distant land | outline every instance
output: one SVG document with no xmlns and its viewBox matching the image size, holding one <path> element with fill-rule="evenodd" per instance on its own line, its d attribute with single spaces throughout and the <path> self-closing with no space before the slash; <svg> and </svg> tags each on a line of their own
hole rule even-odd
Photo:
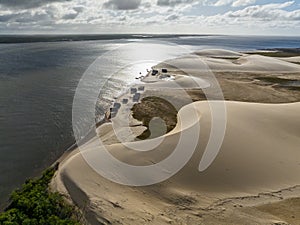
<svg viewBox="0 0 300 225">
<path fill-rule="evenodd" d="M 82 41 L 103 40 L 126 39 L 143 39 L 156 38 L 189 37 L 213 36 L 221 36 L 219 35 L 211 35 L 205 34 L 201 35 L 189 34 L 98 34 L 80 35 L 72 34 L 68 35 L 64 35 L 58 34 L 60 35 L 0 35 L 0 43 L 23 43 L 46 42 L 51 42 L 74 41 Z"/>
</svg>

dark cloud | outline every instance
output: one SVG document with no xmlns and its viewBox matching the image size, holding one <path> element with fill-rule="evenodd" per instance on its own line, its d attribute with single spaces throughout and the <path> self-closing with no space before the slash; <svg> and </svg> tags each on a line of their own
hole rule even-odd
<svg viewBox="0 0 300 225">
<path fill-rule="evenodd" d="M 65 20 L 70 20 L 75 19 L 78 15 L 78 13 L 76 12 L 72 13 L 66 14 L 61 18 Z"/>
<path fill-rule="evenodd" d="M 15 16 L 11 14 L 6 14 L 8 15 L 0 15 L 0 23 L 3 22 L 7 22 L 12 18 Z"/>
<path fill-rule="evenodd" d="M 32 8 L 39 7 L 39 6 L 54 2 L 62 2 L 73 1 L 71 0 L 0 0 L 0 5 L 2 5 L 6 7 L 13 8 L 23 8 L 27 9 L 28 8 Z"/>
<path fill-rule="evenodd" d="M 83 6 L 75 6 L 74 8 L 73 6 L 73 10 L 79 13 L 84 11 L 85 7 Z"/>
<path fill-rule="evenodd" d="M 158 0 L 157 3 L 158 6 L 172 6 L 180 4 L 187 4 L 192 3 L 197 1 L 195 0 Z"/>
<path fill-rule="evenodd" d="M 103 7 L 107 9 L 127 10 L 131 10 L 136 9 L 140 6 L 141 2 L 141 0 L 109 0 L 103 4 Z"/>
<path fill-rule="evenodd" d="M 33 14 L 29 12 L 24 12 L 20 13 L 12 13 L 11 16 L 12 16 L 10 20 L 8 21 L 15 22 L 23 24 L 29 24 L 38 22 L 41 23 L 53 20 L 53 15 L 46 13 L 42 12 L 38 12 Z"/>
</svg>

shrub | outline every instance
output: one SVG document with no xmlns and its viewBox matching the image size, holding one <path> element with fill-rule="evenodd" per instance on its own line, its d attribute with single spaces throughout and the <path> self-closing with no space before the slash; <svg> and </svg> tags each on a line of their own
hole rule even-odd
<svg viewBox="0 0 300 225">
<path fill-rule="evenodd" d="M 13 192 L 10 197 L 11 202 L 4 212 L 0 214 L 0 224 L 3 225 L 69 225 L 79 225 L 74 216 L 74 208 L 66 203 L 63 198 L 59 193 L 49 191 L 49 184 L 55 172 L 56 167 L 50 168 L 45 171 L 40 178 L 32 179 L 27 180 L 23 185 L 22 188 Z"/>
</svg>

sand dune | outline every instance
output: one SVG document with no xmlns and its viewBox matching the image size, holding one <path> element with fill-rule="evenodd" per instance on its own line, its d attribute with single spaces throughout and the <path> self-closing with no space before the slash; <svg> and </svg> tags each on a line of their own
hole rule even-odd
<svg viewBox="0 0 300 225">
<path fill-rule="evenodd" d="M 278 58 L 281 60 L 289 62 L 296 63 L 300 64 L 300 56 L 296 56 L 294 57 L 290 57 Z"/>
<path fill-rule="evenodd" d="M 256 55 L 245 55 L 247 56 L 242 56 L 236 60 L 232 61 L 225 59 L 220 59 L 203 57 L 203 61 L 209 66 L 211 70 L 226 71 L 235 71 L 260 72 L 299 72 L 300 66 L 292 63 L 283 61 L 278 59 L 264 56 Z"/>
<path fill-rule="evenodd" d="M 227 126 L 220 152 L 207 170 L 199 172 L 198 168 L 209 139 L 212 119 L 208 101 L 198 101 L 184 106 L 179 110 L 177 126 L 171 132 L 155 139 L 133 142 L 135 136 L 144 131 L 145 127 L 124 127 L 122 118 L 128 117 L 129 108 L 122 111 L 112 124 L 105 124 L 98 128 L 98 135 L 83 146 L 69 154 L 61 163 L 60 168 L 53 181 L 52 187 L 67 196 L 83 211 L 90 224 L 154 224 L 203 224 L 207 225 L 252 224 L 270 225 L 281 224 L 300 224 L 300 218 L 293 216 L 297 207 L 278 214 L 278 209 L 284 210 L 287 204 L 297 204 L 297 199 L 289 199 L 300 196 L 300 102 L 281 104 L 268 104 L 225 101 L 227 112 Z M 151 75 L 145 81 L 146 92 L 155 93 L 159 90 L 166 96 L 173 96 L 178 101 L 184 91 L 176 87 L 191 89 L 196 87 L 191 78 L 184 75 L 180 70 L 198 79 L 203 88 L 214 88 L 203 72 L 214 71 L 222 88 L 226 99 L 243 101 L 243 99 L 253 102 L 294 102 L 298 100 L 297 90 L 279 89 L 276 85 L 257 81 L 256 77 L 269 77 L 274 74 L 271 78 L 298 79 L 300 66 L 293 62 L 299 58 L 273 58 L 257 55 L 250 55 L 224 50 L 202 50 L 192 55 L 170 60 L 160 64 L 157 68 L 167 67 L 172 78 L 165 81 Z M 172 176 L 165 181 L 150 185 L 137 187 L 123 185 L 135 180 L 144 185 L 155 179 L 162 180 L 164 176 Z M 110 163 L 110 157 L 136 167 L 134 171 L 123 170 L 119 163 Z M 121 184 L 110 181 L 103 177 L 110 177 L 118 180 Z M 188 142 L 181 147 L 182 137 L 187 137 Z M 180 157 L 174 160 L 174 148 Z M 103 145 L 99 145 L 99 138 L 101 138 Z M 146 167 L 153 168 L 147 172 Z M 200 134 L 196 133 L 200 127 Z M 179 171 L 173 175 L 172 171 Z M 101 169 L 106 165 L 106 170 Z M 85 159 L 89 159 L 89 165 Z M 182 164 L 186 160 L 188 164 Z"/>
<path fill-rule="evenodd" d="M 208 103 L 204 101 L 193 103 L 182 108 L 178 115 L 179 122 L 174 131 L 161 138 L 161 142 L 151 151 L 142 153 L 131 150 L 121 144 L 106 146 L 109 152 L 115 157 L 124 162 L 135 165 L 152 165 L 168 157 L 177 144 L 180 135 L 194 128 L 197 123 L 190 115 L 192 108 L 196 108 L 196 114 L 200 124 L 201 130 L 196 150 L 191 159 L 183 169 L 170 179 L 162 183 L 145 187 L 133 187 L 125 186 L 111 182 L 99 175 L 87 164 L 78 150 L 72 153 L 62 164 L 53 184 L 54 188 L 70 196 L 75 203 L 81 207 L 88 203 L 90 221 L 101 221 L 105 223 L 120 224 L 238 224 L 246 221 L 250 224 L 272 224 L 274 217 L 260 214 L 251 214 L 243 212 L 243 218 L 237 218 L 229 223 L 228 218 L 238 208 L 222 208 L 219 214 L 220 206 L 215 205 L 219 200 L 241 196 L 251 196 L 263 192 L 273 191 L 299 184 L 300 160 L 300 103 L 280 104 L 267 104 L 232 102 L 226 102 L 228 117 L 226 133 L 220 152 L 213 164 L 206 171 L 199 173 L 198 168 L 210 132 L 211 117 Z M 97 151 L 103 151 L 103 147 L 98 147 L 96 137 L 83 147 L 85 154 L 95 157 Z M 134 144 L 136 147 L 150 144 L 158 140 L 146 140 Z M 118 173 L 127 176 L 113 167 L 108 173 Z M 168 168 L 160 168 L 162 173 L 168 172 Z M 145 179 L 152 174 L 141 174 Z M 183 148 L 183 153 L 188 150 Z M 255 198 L 250 200 L 255 202 Z"/>
<path fill-rule="evenodd" d="M 165 62 L 176 66 L 181 69 L 186 70 L 190 70 L 195 69 L 199 72 L 199 63 L 197 64 L 194 62 L 200 58 L 212 71 L 220 71 L 224 72 L 228 71 L 251 72 L 272 72 L 276 73 L 299 72 L 300 70 L 300 65 L 294 63 L 299 59 L 298 57 L 286 58 L 278 58 L 270 57 L 259 55 L 247 54 L 243 54 L 236 52 L 224 50 L 203 50 L 195 53 L 195 56 L 185 56 L 174 60 L 174 59 Z M 207 67 L 203 66 L 202 68 L 206 70 Z"/>
<path fill-rule="evenodd" d="M 225 58 L 230 57 L 228 58 L 232 57 L 234 58 L 242 56 L 243 54 L 241 53 L 228 50 L 220 49 L 204 49 L 206 50 L 196 51 L 195 54 L 199 56 L 210 57 L 221 57 Z"/>
</svg>

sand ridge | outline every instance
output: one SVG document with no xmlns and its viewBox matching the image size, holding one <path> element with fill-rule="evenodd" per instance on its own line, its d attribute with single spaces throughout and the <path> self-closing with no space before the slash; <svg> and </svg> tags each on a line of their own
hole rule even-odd
<svg viewBox="0 0 300 225">
<path fill-rule="evenodd" d="M 238 53 L 234 54 L 230 51 L 228 52 L 223 50 L 221 55 L 216 54 L 219 52 L 214 52 L 215 54 L 213 56 L 209 55 L 205 55 L 205 53 L 197 52 L 196 55 L 201 57 L 201 60 L 207 64 L 209 68 L 213 71 L 232 71 L 255 72 L 273 72 L 277 73 L 284 72 L 299 72 L 300 66 L 292 62 L 297 62 L 298 57 L 290 59 L 283 60 L 278 58 L 262 56 L 263 55 L 246 55 L 248 54 L 239 55 Z"/>
</svg>

